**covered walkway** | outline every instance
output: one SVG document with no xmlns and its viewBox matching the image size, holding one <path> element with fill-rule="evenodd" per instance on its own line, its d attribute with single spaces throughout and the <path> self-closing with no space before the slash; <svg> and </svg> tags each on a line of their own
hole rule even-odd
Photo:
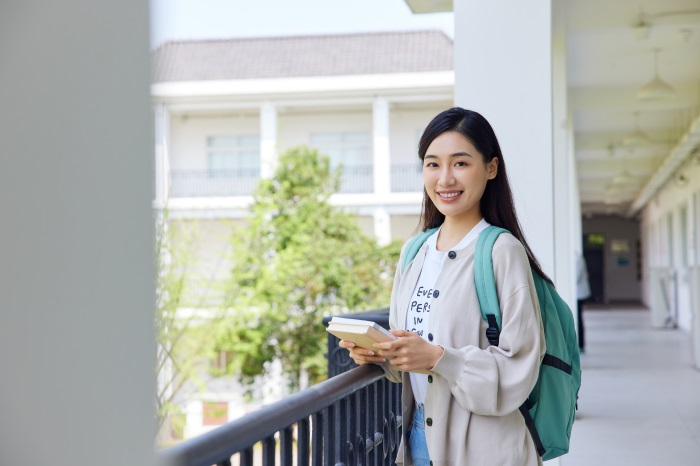
<svg viewBox="0 0 700 466">
<path fill-rule="evenodd" d="M 579 412 L 573 428 L 571 452 L 560 460 L 562 466 L 649 466 L 667 465 L 688 466 L 700 464 L 700 372 L 692 367 L 689 335 L 679 330 L 657 330 L 651 328 L 649 310 L 638 308 L 615 308 L 585 311 L 586 349 L 581 361 L 583 382 L 579 397 Z"/>
</svg>

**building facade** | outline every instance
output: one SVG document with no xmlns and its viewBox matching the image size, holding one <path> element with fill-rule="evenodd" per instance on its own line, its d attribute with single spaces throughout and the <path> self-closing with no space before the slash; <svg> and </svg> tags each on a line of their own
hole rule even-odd
<svg viewBox="0 0 700 466">
<path fill-rule="evenodd" d="M 330 156 L 333 166 L 342 166 L 341 186 L 330 202 L 355 213 L 364 230 L 386 245 L 393 238 L 406 238 L 416 229 L 422 196 L 422 175 L 416 147 L 423 128 L 439 112 L 453 105 L 454 72 L 451 40 L 439 31 L 407 32 L 167 43 L 155 52 L 155 75 L 152 89 L 157 140 L 156 151 L 156 208 L 168 207 L 171 219 L 244 219 L 258 180 L 273 175 L 279 154 L 291 147 L 306 145 Z"/>
<path fill-rule="evenodd" d="M 196 252 L 192 258 L 199 273 L 213 280 L 225 278 L 232 229 L 245 224 L 254 191 L 260 179 L 272 177 L 280 154 L 290 148 L 307 145 L 330 157 L 331 165 L 343 168 L 338 191 L 329 199 L 334 206 L 355 213 L 362 230 L 382 244 L 408 237 L 417 229 L 422 199 L 422 168 L 417 155 L 418 141 L 425 126 L 437 113 L 453 105 L 454 78 L 452 40 L 440 31 L 403 32 L 166 43 L 155 51 L 152 92 L 156 132 L 155 209 L 167 209 L 172 228 L 192 230 Z M 178 399 L 186 414 L 185 437 L 193 437 L 287 394 L 281 372 L 253 387 L 254 403 L 244 404 L 244 389 L 233 377 L 205 377 L 205 391 L 189 387 Z"/>
</svg>

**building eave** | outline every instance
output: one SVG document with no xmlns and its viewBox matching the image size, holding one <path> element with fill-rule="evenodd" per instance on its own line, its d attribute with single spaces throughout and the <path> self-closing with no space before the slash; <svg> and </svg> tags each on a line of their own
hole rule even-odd
<svg viewBox="0 0 700 466">
<path fill-rule="evenodd" d="M 165 82 L 151 84 L 151 95 L 156 100 L 163 100 L 183 98 L 219 98 L 264 95 L 271 97 L 298 94 L 333 92 L 347 92 L 360 91 L 364 92 L 402 90 L 421 90 L 454 86 L 454 70 L 447 71 L 361 75 L 327 76 L 260 79 L 191 81 Z"/>
</svg>

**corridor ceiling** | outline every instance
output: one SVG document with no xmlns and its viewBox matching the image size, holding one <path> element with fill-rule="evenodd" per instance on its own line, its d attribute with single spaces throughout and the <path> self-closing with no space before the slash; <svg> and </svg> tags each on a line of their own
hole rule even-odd
<svg viewBox="0 0 700 466">
<path fill-rule="evenodd" d="M 573 113 L 574 139 L 582 213 L 616 213 L 631 216 L 650 199 L 654 188 L 667 181 L 678 183 L 696 182 L 700 187 L 700 180 L 688 180 L 680 169 L 683 159 L 700 156 L 697 152 L 700 125 L 694 123 L 700 112 L 700 0 L 651 0 L 647 1 L 569 0 L 567 4 L 567 33 L 569 106 Z M 658 76 L 675 89 L 675 97 L 643 101 L 636 98 L 637 91 L 655 77 L 655 50 L 658 50 Z M 635 140 L 632 136 L 638 130 L 649 139 Z M 684 145 L 678 146 L 683 138 L 693 139 Z M 696 134 L 688 134 L 692 124 Z"/>
<path fill-rule="evenodd" d="M 693 157 L 699 164 L 700 116 L 700 0 L 554 0 L 566 2 L 568 104 L 573 119 L 574 143 L 582 214 L 614 214 L 633 216 L 650 200 L 658 188 L 667 182 L 700 184 L 700 180 L 690 180 L 683 174 L 682 163 Z M 675 90 L 675 95 L 669 98 L 645 101 L 636 98 L 637 91 L 655 77 L 655 56 L 658 57 L 658 76 Z M 429 0 L 406 0 L 414 12 L 449 11 L 452 2 Z M 641 133 L 647 138 L 632 137 Z"/>
</svg>

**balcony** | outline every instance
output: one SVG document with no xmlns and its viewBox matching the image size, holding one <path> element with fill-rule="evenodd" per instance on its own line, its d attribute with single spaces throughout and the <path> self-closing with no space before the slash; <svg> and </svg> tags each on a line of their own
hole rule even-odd
<svg viewBox="0 0 700 466">
<path fill-rule="evenodd" d="M 175 198 L 190 197 L 213 197 L 246 196 L 251 195 L 257 186 L 260 179 L 260 168 L 246 168 L 248 169 L 186 170 L 171 170 L 170 174 L 171 184 L 171 197 Z"/>
<path fill-rule="evenodd" d="M 394 464 L 401 436 L 402 423 L 401 406 L 401 385 L 387 381 L 382 369 L 375 365 L 357 367 L 348 356 L 347 351 L 337 346 L 338 338 L 328 334 L 328 356 L 329 379 L 204 434 L 167 449 L 159 454 L 164 463 L 182 466 L 224 466 L 281 465 L 285 466 L 360 465 L 388 466 Z M 372 320 L 388 328 L 388 308 L 342 316 Z M 324 324 L 328 323 L 329 317 L 324 319 Z"/>
<path fill-rule="evenodd" d="M 373 180 L 374 178 L 372 165 L 352 165 L 343 167 L 340 182 L 340 187 L 338 191 L 340 193 L 346 194 L 369 193 L 373 192 Z"/>
<path fill-rule="evenodd" d="M 347 465 L 393 465 L 401 436 L 400 385 L 387 381 L 381 368 L 371 365 L 356 368 L 297 393 L 212 431 L 160 452 L 163 463 L 181 466 L 232 466 L 272 465 L 297 466 L 342 464 Z"/>
<path fill-rule="evenodd" d="M 421 192 L 423 189 L 423 181 L 422 168 L 421 164 L 417 163 L 405 164 L 392 164 L 391 169 L 391 192 Z"/>
<path fill-rule="evenodd" d="M 170 171 L 171 192 L 170 197 L 177 198 L 235 197 L 242 196 L 250 196 L 256 188 L 260 179 L 260 168 L 248 168 L 246 169 L 176 169 Z M 345 194 L 366 194 L 374 192 L 374 172 L 373 165 L 367 165 L 343 166 L 338 193 Z M 419 164 L 391 164 L 391 192 L 396 193 L 422 192 L 422 170 Z"/>
</svg>

